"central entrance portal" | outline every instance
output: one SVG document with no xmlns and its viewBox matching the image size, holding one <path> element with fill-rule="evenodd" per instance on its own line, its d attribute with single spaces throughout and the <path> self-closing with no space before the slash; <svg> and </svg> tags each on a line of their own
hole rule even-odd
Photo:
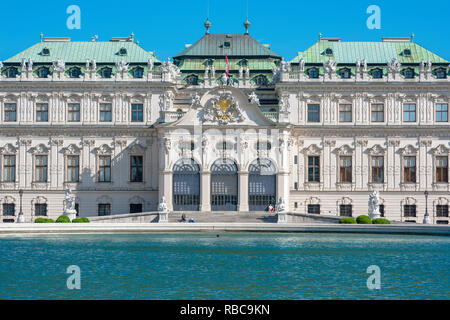
<svg viewBox="0 0 450 320">
<path fill-rule="evenodd" d="M 238 195 L 238 175 L 237 173 L 238 169 L 236 163 L 230 159 L 219 159 L 214 162 L 211 168 L 211 211 L 237 211 Z"/>
<path fill-rule="evenodd" d="M 200 177 L 199 173 L 200 169 L 198 164 L 192 159 L 181 159 L 175 163 L 173 171 L 173 211 L 199 211 L 200 195 Z"/>
</svg>

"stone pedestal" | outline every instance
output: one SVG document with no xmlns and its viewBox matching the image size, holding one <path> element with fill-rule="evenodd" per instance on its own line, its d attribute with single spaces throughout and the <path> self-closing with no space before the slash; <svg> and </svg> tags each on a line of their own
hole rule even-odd
<svg viewBox="0 0 450 320">
<path fill-rule="evenodd" d="M 277 218 L 277 223 L 286 223 L 287 221 L 287 214 L 284 212 L 280 213 L 278 213 Z"/>
<path fill-rule="evenodd" d="M 425 215 L 423 220 L 423 224 L 431 224 L 431 220 L 429 215 Z"/>
<path fill-rule="evenodd" d="M 168 223 L 168 212 L 159 212 L 159 218 L 158 223 Z"/>
<path fill-rule="evenodd" d="M 19 214 L 18 216 L 17 223 L 25 223 L 25 219 L 23 214 Z"/>
<path fill-rule="evenodd" d="M 76 214 L 77 214 L 76 210 L 69 210 L 71 209 L 67 210 L 63 213 L 64 215 L 69 217 L 70 221 L 71 221 L 76 218 Z"/>
</svg>

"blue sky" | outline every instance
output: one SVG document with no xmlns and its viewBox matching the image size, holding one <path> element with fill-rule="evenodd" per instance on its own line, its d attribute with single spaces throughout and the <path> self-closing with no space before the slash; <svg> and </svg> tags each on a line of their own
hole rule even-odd
<svg viewBox="0 0 450 320">
<path fill-rule="evenodd" d="M 0 60 L 5 60 L 39 41 L 41 32 L 46 36 L 61 36 L 70 37 L 74 40 L 89 40 L 93 35 L 98 35 L 100 41 L 106 41 L 115 36 L 127 36 L 133 32 L 135 37 L 146 50 L 156 51 L 158 58 L 163 60 L 180 52 L 186 43 L 193 43 L 203 35 L 208 0 L 134 1 L 95 0 L 67 1 L 24 1 L 7 1 L 1 5 L 0 33 L 3 43 L 0 49 Z M 345 41 L 378 41 L 384 36 L 399 36 L 408 37 L 414 32 L 416 42 L 446 59 L 450 60 L 450 29 L 447 21 L 450 11 L 450 0 L 429 0 L 425 2 L 413 0 L 405 1 L 367 1 L 331 0 L 311 1 L 287 0 L 283 1 L 249 0 L 250 34 L 257 40 L 263 43 L 269 43 L 274 51 L 288 59 L 295 57 L 297 51 L 303 51 L 317 41 L 319 31 L 326 37 L 340 37 Z M 211 33 L 244 33 L 243 23 L 246 15 L 246 0 L 210 0 L 210 9 Z M 69 5 L 78 5 L 81 10 L 81 30 L 69 30 L 65 24 L 69 15 L 65 11 Z M 369 30 L 365 24 L 369 16 L 366 11 L 370 5 L 378 5 L 381 10 L 381 30 Z"/>
</svg>

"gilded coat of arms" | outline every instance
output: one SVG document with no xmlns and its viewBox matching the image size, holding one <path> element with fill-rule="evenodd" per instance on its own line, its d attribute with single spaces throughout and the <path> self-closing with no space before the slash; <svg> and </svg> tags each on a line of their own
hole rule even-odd
<svg viewBox="0 0 450 320">
<path fill-rule="evenodd" d="M 227 124 L 233 122 L 239 122 L 243 121 L 242 113 L 240 109 L 239 104 L 233 97 L 231 92 L 227 91 L 222 91 L 224 92 L 219 92 L 219 95 L 210 99 L 205 107 L 204 112 L 203 120 L 212 122 L 216 121 L 220 124 Z"/>
</svg>

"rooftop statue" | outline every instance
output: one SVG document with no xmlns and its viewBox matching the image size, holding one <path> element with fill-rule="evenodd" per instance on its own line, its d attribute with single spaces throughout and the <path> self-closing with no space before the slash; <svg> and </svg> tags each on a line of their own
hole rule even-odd
<svg viewBox="0 0 450 320">
<path fill-rule="evenodd" d="M 58 58 L 56 61 L 53 61 L 53 70 L 59 72 L 64 72 L 65 70 L 65 62 L 62 60 Z"/>
</svg>

